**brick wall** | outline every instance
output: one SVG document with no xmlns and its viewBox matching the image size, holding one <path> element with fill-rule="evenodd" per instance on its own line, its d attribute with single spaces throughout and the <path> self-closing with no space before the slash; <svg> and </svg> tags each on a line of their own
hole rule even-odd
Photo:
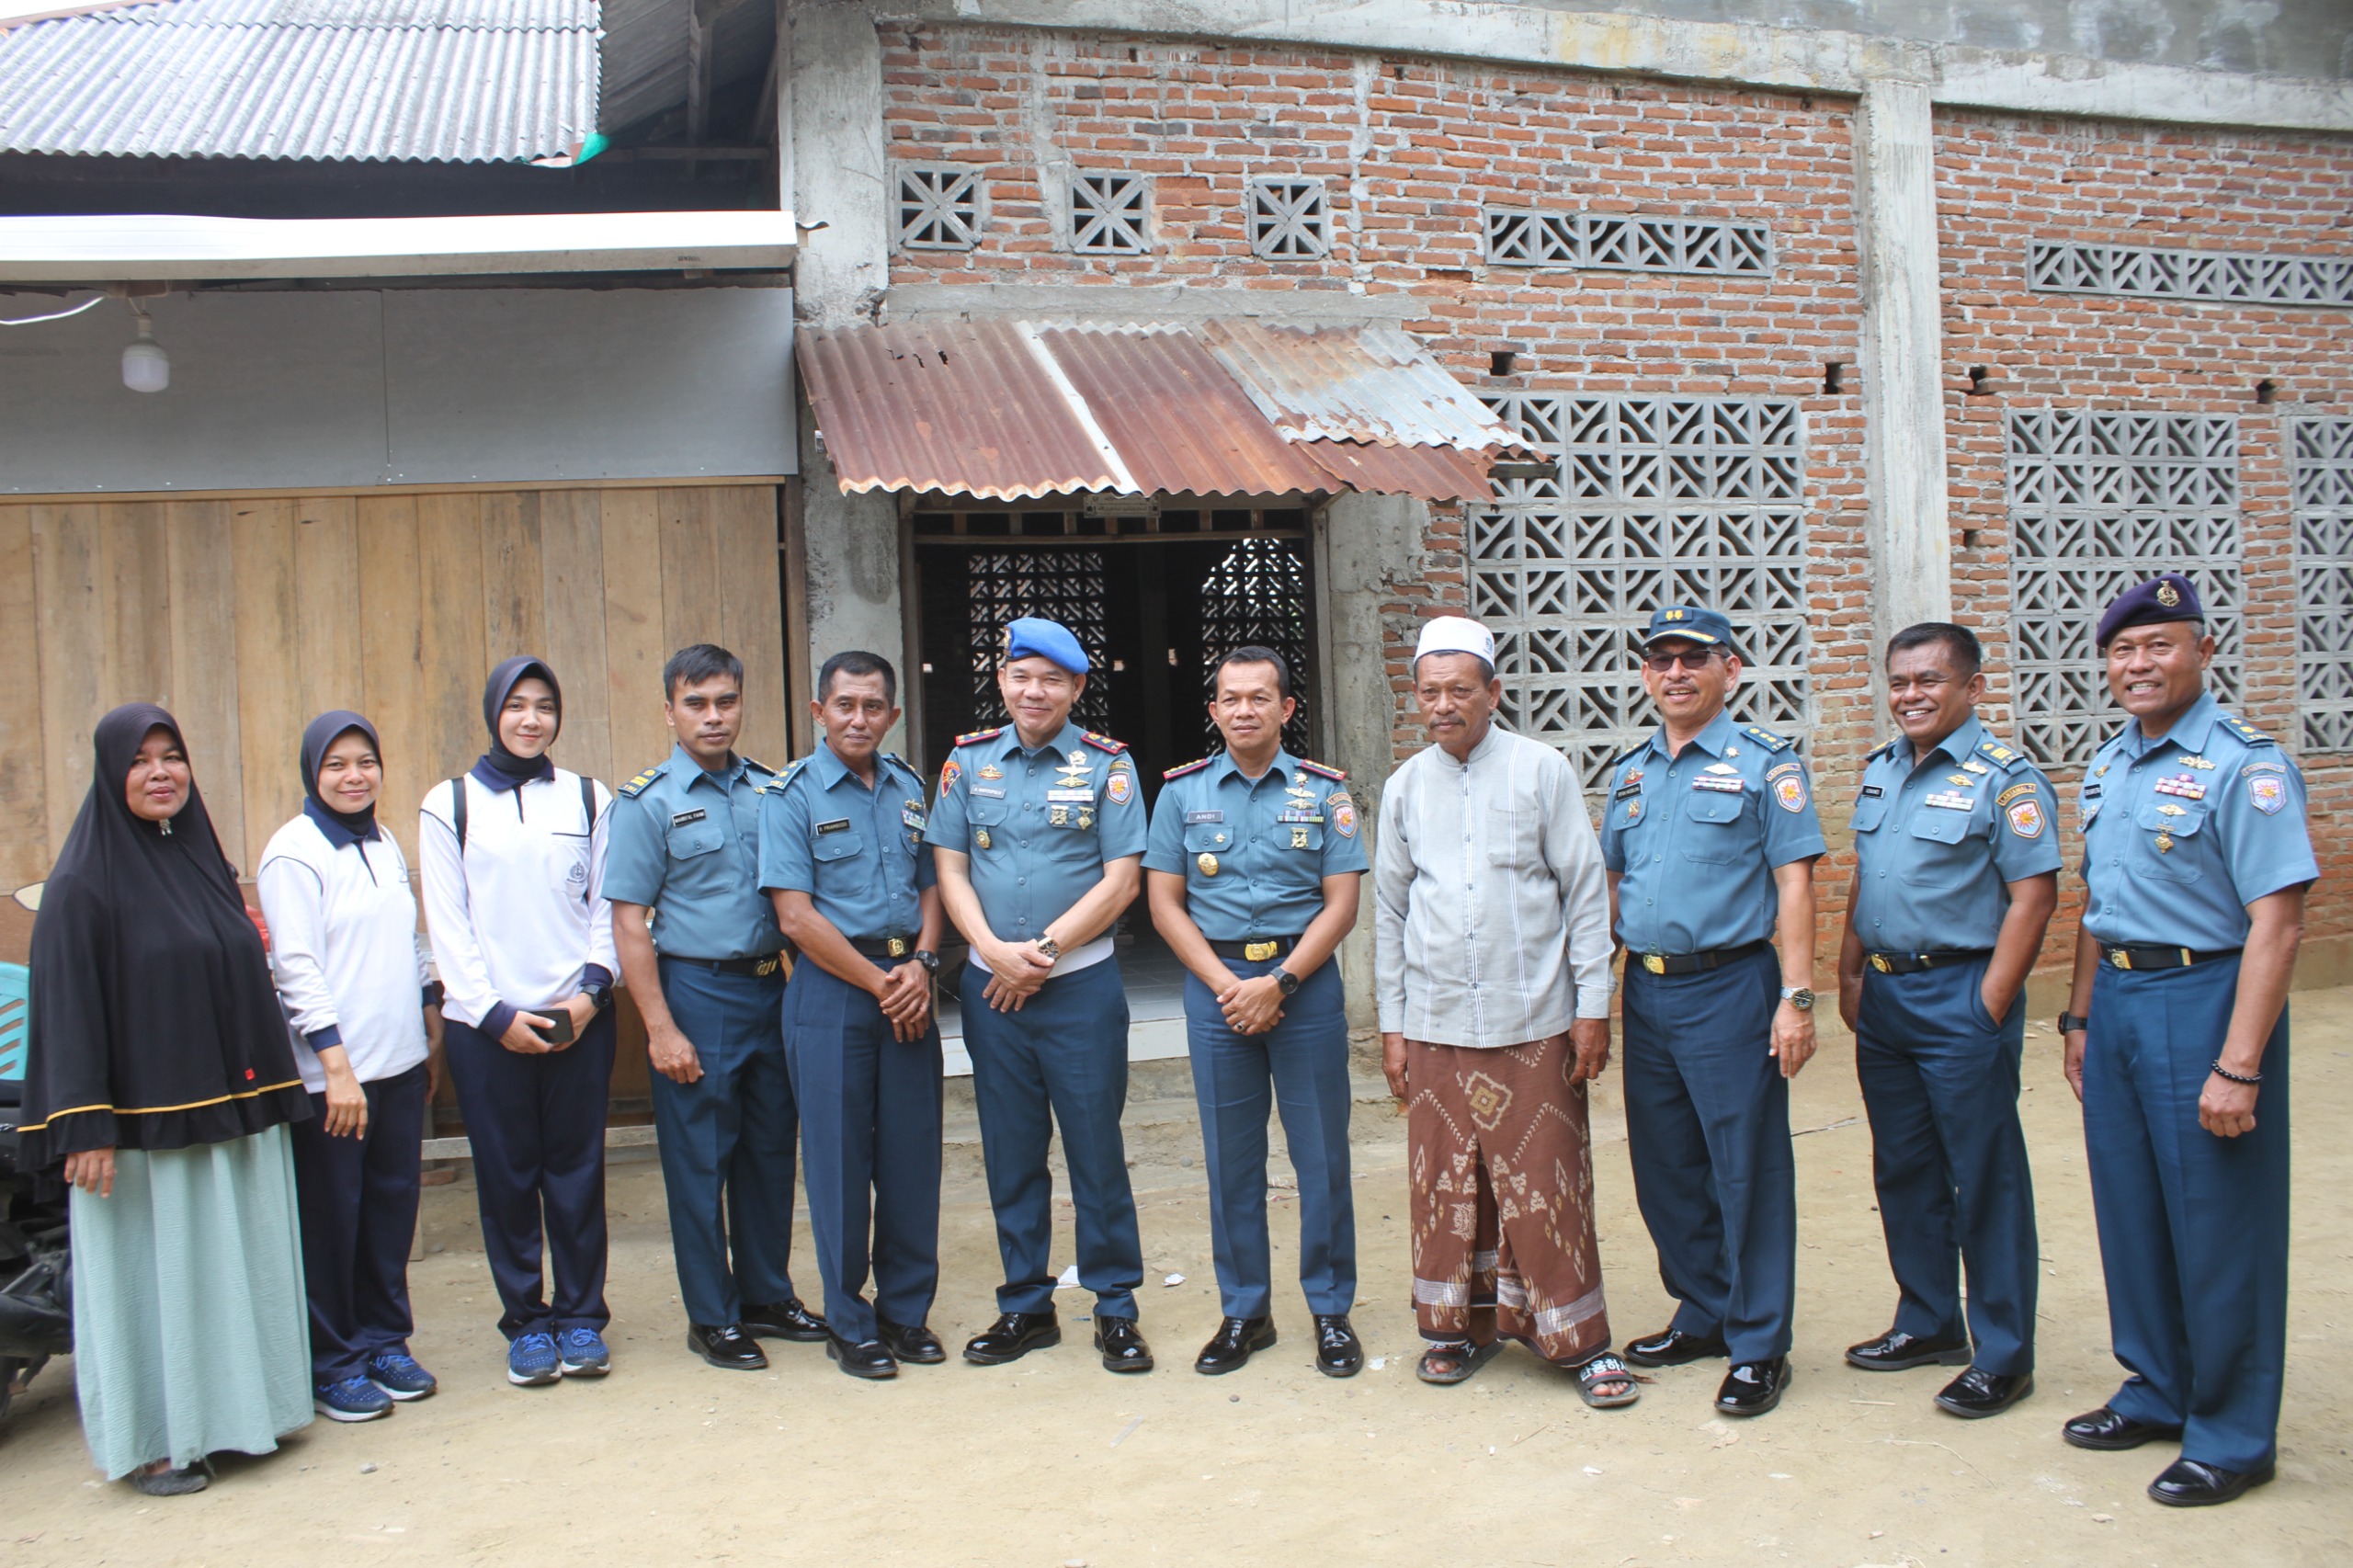
<svg viewBox="0 0 2353 1568">
<path fill-rule="evenodd" d="M 2298 414 L 2353 412 L 2353 312 L 2036 292 L 2026 288 L 2025 252 L 2029 238 L 2160 247 L 2340 255 L 2353 249 L 2353 142 L 2344 139 L 1940 113 L 1937 136 L 1956 611 L 1984 636 L 2005 723 L 2010 692 L 2001 673 L 2009 642 L 2009 542 L 2004 482 L 2004 410 L 2097 407 L 2238 416 L 2245 596 L 2245 717 L 2288 744 L 2298 744 L 2294 548 L 2283 422 Z M 2353 759 L 2334 754 L 2303 758 L 2324 881 L 2311 904 L 2308 938 L 2353 933 L 2353 904 L 2341 891 L 2352 865 L 2340 827 L 2353 801 Z M 2070 866 L 2078 855 L 2073 801 L 2080 768 L 2058 769 Z M 2052 948 L 2071 940 L 2082 884 L 2068 874 Z M 2275 403 L 2258 404 L 2255 386 L 2267 378 L 2279 386 Z M 1984 394 L 1970 395 L 1969 368 L 1986 369 Z"/>
</svg>

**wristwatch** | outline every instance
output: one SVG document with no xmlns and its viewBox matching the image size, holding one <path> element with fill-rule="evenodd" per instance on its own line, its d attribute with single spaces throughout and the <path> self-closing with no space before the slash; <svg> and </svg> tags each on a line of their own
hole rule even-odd
<svg viewBox="0 0 2353 1568">
<path fill-rule="evenodd" d="M 1057 941 L 1050 936 L 1042 936 L 1037 939 L 1037 946 L 1041 954 L 1051 960 L 1057 960 L 1063 954 L 1063 949 Z"/>
<path fill-rule="evenodd" d="M 925 949 L 918 949 L 911 956 L 929 972 L 936 975 L 939 971 L 940 961 L 938 952 Z"/>
<path fill-rule="evenodd" d="M 597 1010 L 601 1013 L 610 1005 L 610 986 L 603 984 L 588 984 L 581 987 L 581 994 L 587 996 Z"/>
<path fill-rule="evenodd" d="M 1815 994 L 1810 988 L 1802 987 L 1792 988 L 1784 986 L 1779 991 L 1780 998 L 1791 1005 L 1793 1008 L 1802 1012 L 1810 1012 L 1815 1005 Z"/>
<path fill-rule="evenodd" d="M 1277 983 L 1281 995 L 1287 998 L 1292 995 L 1302 983 L 1300 978 L 1280 968 L 1269 972 Z"/>
<path fill-rule="evenodd" d="M 2058 1016 L 2057 1024 L 2058 1029 L 2063 1038 L 2066 1033 L 2088 1029 L 2088 1020 L 2086 1017 L 2063 1011 Z"/>
</svg>

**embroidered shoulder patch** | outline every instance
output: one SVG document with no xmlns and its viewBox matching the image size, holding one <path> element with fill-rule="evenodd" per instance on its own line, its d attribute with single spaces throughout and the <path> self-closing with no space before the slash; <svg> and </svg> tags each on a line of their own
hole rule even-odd
<svg viewBox="0 0 2353 1568">
<path fill-rule="evenodd" d="M 1172 779 L 1199 771 L 1209 767 L 1213 758 L 1204 757 L 1164 771 L 1164 779 Z"/>
<path fill-rule="evenodd" d="M 2023 799 L 2009 806 L 2006 812 L 2007 820 L 2014 834 L 2018 837 L 2029 839 L 2037 837 L 2042 833 L 2046 821 L 2040 800 Z"/>
<path fill-rule="evenodd" d="M 2015 784 L 2000 793 L 1997 797 L 1997 805 L 2007 806 L 2018 797 L 2033 792 L 2037 786 L 2030 780 Z"/>
<path fill-rule="evenodd" d="M 1302 759 L 1298 765 L 1301 769 L 1312 775 L 1335 782 L 1344 782 L 1347 776 L 1344 771 L 1313 761 Z"/>
<path fill-rule="evenodd" d="M 1107 778 L 1105 791 L 1106 797 L 1112 804 L 1126 805 L 1134 796 L 1134 776 L 1131 768 L 1122 762 L 1114 764 Z"/>
<path fill-rule="evenodd" d="M 961 776 L 961 765 L 952 756 L 943 767 L 938 786 L 938 794 L 944 796 Z"/>
<path fill-rule="evenodd" d="M 2277 814 L 2286 804 L 2285 775 L 2281 773 L 2264 773 L 2246 779 L 2249 801 L 2257 811 L 2267 815 Z"/>
<path fill-rule="evenodd" d="M 1744 727 L 1742 733 L 1764 748 L 1769 753 L 1777 753 L 1790 749 L 1795 744 L 1793 740 L 1779 735 L 1757 726 Z"/>
<path fill-rule="evenodd" d="M 1807 792 L 1801 772 L 1785 775 L 1772 781 L 1772 790 L 1775 801 L 1782 809 L 1793 812 L 1802 812 L 1807 803 Z"/>
<path fill-rule="evenodd" d="M 1122 753 L 1129 749 L 1125 744 L 1094 732 L 1083 732 L 1083 737 L 1086 743 L 1105 752 L 1115 755 Z"/>
<path fill-rule="evenodd" d="M 1765 776 L 1768 780 L 1773 780 L 1790 775 L 1802 773 L 1802 764 L 1793 758 L 1779 764 L 1768 769 Z"/>
<path fill-rule="evenodd" d="M 661 776 L 663 768 L 658 766 L 640 774 L 624 784 L 618 792 L 624 798 L 635 799 L 654 781 Z"/>
<path fill-rule="evenodd" d="M 957 746 L 977 744 L 996 738 L 1004 733 L 1006 726 L 996 726 L 956 736 L 953 744 Z"/>
</svg>

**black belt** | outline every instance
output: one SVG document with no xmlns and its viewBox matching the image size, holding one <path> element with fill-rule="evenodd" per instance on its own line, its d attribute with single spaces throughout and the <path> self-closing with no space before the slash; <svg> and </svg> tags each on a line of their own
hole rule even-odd
<svg viewBox="0 0 2353 1568">
<path fill-rule="evenodd" d="M 850 938 L 851 947 L 860 954 L 871 958 L 904 958 L 911 956 L 916 949 L 916 937 L 913 936 L 895 936 L 881 938 Z"/>
<path fill-rule="evenodd" d="M 1994 949 L 1971 949 L 1916 953 L 1870 952 L 1866 956 L 1870 966 L 1880 972 L 1900 975 L 1961 965 L 1989 958 Z"/>
<path fill-rule="evenodd" d="M 1262 937 L 1235 941 L 1211 940 L 1210 945 L 1217 957 L 1227 959 L 1239 959 L 1250 961 L 1262 961 L 1287 956 L 1302 937 Z"/>
<path fill-rule="evenodd" d="M 668 962 L 690 965 L 718 973 L 764 979 L 779 971 L 784 961 L 781 952 L 762 957 L 722 960 L 709 960 L 664 953 L 660 956 Z"/>
<path fill-rule="evenodd" d="M 2131 971 L 2177 969 L 2240 955 L 2244 949 L 2206 951 L 2197 951 L 2185 948 L 2148 946 L 2116 946 L 2101 943 L 2101 960 L 2119 970 Z"/>
<path fill-rule="evenodd" d="M 1770 943 L 1764 938 L 1736 947 L 1690 954 L 1629 953 L 1629 964 L 1638 962 L 1644 971 L 1654 975 L 1673 975 L 1715 970 L 1768 949 Z"/>
</svg>

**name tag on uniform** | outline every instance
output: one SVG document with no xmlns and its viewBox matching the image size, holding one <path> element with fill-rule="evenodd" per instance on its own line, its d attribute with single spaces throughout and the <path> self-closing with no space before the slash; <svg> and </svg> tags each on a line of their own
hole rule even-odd
<svg viewBox="0 0 2353 1568">
<path fill-rule="evenodd" d="M 1702 774 L 1693 779 L 1693 789 L 1730 792 L 1740 792 L 1744 788 L 1744 781 L 1736 777 L 1725 777 Z"/>
<path fill-rule="evenodd" d="M 1199 824 L 1223 823 L 1226 814 L 1221 810 L 1187 811 L 1183 820 L 1188 825 Z"/>
<path fill-rule="evenodd" d="M 1929 807 L 1967 811 L 1972 810 L 1975 803 L 1974 798 L 1949 792 L 1932 792 L 1926 797 L 1924 803 Z"/>
<path fill-rule="evenodd" d="M 849 820 L 846 817 L 815 824 L 814 831 L 820 835 L 848 831 L 852 825 Z"/>
<path fill-rule="evenodd" d="M 974 785 L 970 788 L 970 794 L 976 797 L 997 798 L 1004 798 L 1006 792 L 1003 788 Z"/>
<path fill-rule="evenodd" d="M 1047 800 L 1051 802 L 1089 802 L 1094 799 L 1092 790 L 1082 788 L 1057 788 L 1047 790 Z"/>
<path fill-rule="evenodd" d="M 1882 787 L 1876 785 L 1867 785 L 1862 788 L 1859 793 L 1859 798 L 1864 799 L 1877 798 L 1882 796 L 1884 791 Z"/>
<path fill-rule="evenodd" d="M 1619 788 L 1613 794 L 1613 800 L 1621 800 L 1640 795 L 1642 791 L 1639 783 L 1629 783 Z"/>
<path fill-rule="evenodd" d="M 707 813 L 705 809 L 699 808 L 689 811 L 674 813 L 669 821 L 673 827 L 684 825 L 705 820 Z"/>
</svg>

